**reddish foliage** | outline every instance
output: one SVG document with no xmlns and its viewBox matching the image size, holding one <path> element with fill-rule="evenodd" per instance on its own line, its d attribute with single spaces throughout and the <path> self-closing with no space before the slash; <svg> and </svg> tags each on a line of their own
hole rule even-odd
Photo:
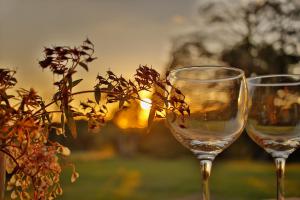
<svg viewBox="0 0 300 200">
<path fill-rule="evenodd" d="M 120 109 L 126 107 L 132 100 L 141 100 L 139 94 L 142 91 L 154 91 L 152 105 L 149 117 L 149 124 L 151 124 L 155 116 L 164 117 L 155 113 L 164 109 L 168 109 L 177 114 L 183 116 L 189 113 L 189 106 L 184 102 L 185 97 L 179 90 L 175 89 L 176 93 L 174 96 L 170 97 L 167 87 L 173 87 L 165 78 L 161 78 L 160 74 L 153 69 L 146 66 L 139 66 L 134 76 L 134 80 L 127 80 L 121 76 L 117 76 L 111 71 L 107 71 L 105 76 L 98 75 L 96 84 L 92 90 L 73 92 L 73 88 L 79 84 L 83 79 L 73 80 L 79 66 L 88 72 L 88 64 L 94 60 L 94 46 L 92 42 L 86 39 L 81 46 L 72 48 L 64 46 L 58 46 L 44 49 L 44 59 L 39 62 L 40 66 L 45 69 L 50 69 L 52 73 L 58 76 L 58 81 L 54 82 L 57 91 L 53 96 L 53 101 L 46 104 L 41 96 L 33 89 L 26 90 L 22 89 L 17 90 L 17 96 L 11 95 L 9 90 L 15 85 L 17 81 L 14 77 L 15 72 L 7 69 L 0 69 L 0 137 L 2 142 L 0 150 L 7 155 L 7 171 L 13 175 L 8 182 L 7 189 L 12 191 L 11 198 L 30 199 L 53 199 L 62 194 L 62 189 L 59 183 L 59 178 L 64 158 L 70 154 L 70 150 L 60 144 L 49 139 L 49 134 L 51 129 L 56 129 L 58 134 L 64 134 L 65 124 L 67 124 L 73 136 L 76 137 L 77 133 L 76 123 L 73 117 L 83 116 L 88 119 L 89 129 L 92 131 L 102 126 L 105 122 L 105 117 L 108 111 L 106 104 L 114 103 L 118 103 Z M 77 109 L 71 106 L 74 96 L 85 93 L 94 93 L 95 100 L 88 100 L 80 104 L 81 109 Z M 61 113 L 61 128 L 54 127 L 51 118 L 51 113 Z M 70 164 L 65 164 L 72 166 L 73 170 L 71 181 L 74 182 L 79 175 L 75 170 L 74 166 Z M 47 111 L 52 104 L 57 104 L 60 109 L 56 111 Z M 33 189 L 33 196 L 31 196 L 29 191 Z"/>
</svg>

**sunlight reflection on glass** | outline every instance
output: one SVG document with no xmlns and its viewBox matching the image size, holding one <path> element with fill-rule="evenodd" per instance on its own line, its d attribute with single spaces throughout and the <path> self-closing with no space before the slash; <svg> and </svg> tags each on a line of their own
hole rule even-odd
<svg viewBox="0 0 300 200">
<path fill-rule="evenodd" d="M 271 154 L 275 161 L 277 173 L 277 200 L 284 200 L 284 187 L 283 182 L 285 170 L 285 162 L 289 155 L 295 151 L 300 145 L 300 108 L 299 104 L 300 94 L 299 95 L 300 87 L 300 75 L 270 75 L 268 76 L 263 76 L 251 78 L 248 79 L 248 84 L 250 93 L 250 106 L 249 117 L 246 129 L 252 140 L 253 140 L 270 154 Z"/>
<path fill-rule="evenodd" d="M 170 129 L 177 140 L 184 146 L 192 151 L 200 161 L 202 172 L 202 199 L 209 200 L 209 195 L 208 180 L 210 173 L 212 162 L 216 156 L 236 140 L 241 133 L 245 125 L 247 114 L 247 91 L 245 78 L 242 70 L 234 68 L 211 66 L 202 66 L 198 67 L 189 67 L 181 68 L 171 71 L 169 77 L 170 82 L 184 94 L 186 98 L 185 100 L 190 107 L 190 116 L 185 116 L 184 122 L 181 117 L 177 117 L 171 112 L 167 114 L 167 119 Z M 175 89 L 170 90 L 171 97 L 177 94 Z"/>
</svg>

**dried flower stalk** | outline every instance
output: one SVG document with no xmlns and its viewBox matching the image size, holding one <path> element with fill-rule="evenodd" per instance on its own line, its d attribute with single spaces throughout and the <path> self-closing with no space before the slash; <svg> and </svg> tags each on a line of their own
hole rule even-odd
<svg viewBox="0 0 300 200">
<path fill-rule="evenodd" d="M 173 87 L 169 81 L 165 78 L 161 78 L 160 74 L 153 69 L 146 66 L 139 66 L 134 76 L 134 80 L 127 80 L 121 76 L 117 76 L 111 71 L 107 71 L 105 76 L 98 75 L 96 78 L 97 82 L 93 89 L 79 92 L 73 92 L 73 88 L 80 84 L 82 79 L 73 79 L 79 68 L 89 71 L 88 64 L 97 58 L 94 55 L 94 46 L 92 42 L 86 39 L 81 46 L 72 48 L 67 46 L 57 46 L 44 49 L 44 59 L 39 62 L 40 66 L 44 69 L 48 69 L 59 78 L 54 84 L 57 90 L 55 93 L 51 102 L 46 103 L 42 97 L 33 89 L 21 89 L 17 90 L 17 95 L 12 95 L 12 90 L 16 84 L 15 71 L 7 69 L 0 69 L 0 138 L 2 142 L 0 146 L 0 151 L 6 154 L 7 162 L 6 168 L 8 173 L 12 175 L 7 184 L 7 190 L 11 191 L 11 199 L 54 199 L 63 193 L 59 180 L 63 165 L 71 166 L 74 170 L 70 181 L 74 182 L 79 175 L 72 164 L 63 164 L 66 157 L 70 155 L 70 150 L 66 147 L 49 139 L 49 134 L 52 129 L 56 129 L 58 134 L 64 134 L 65 130 L 65 125 L 67 125 L 73 137 L 77 137 L 76 117 L 87 117 L 90 131 L 100 127 L 105 123 L 105 117 L 108 111 L 107 104 L 118 103 L 120 110 L 135 100 L 143 101 L 139 95 L 140 91 L 151 91 L 155 88 L 151 109 L 148 122 L 150 126 L 155 117 L 165 117 L 157 114 L 164 109 L 168 109 L 177 115 L 183 116 L 190 113 L 188 105 L 184 101 L 185 97 L 179 90 L 175 89 L 176 93 L 171 98 L 166 87 Z M 76 95 L 85 93 L 94 93 L 94 100 L 89 100 L 80 103 L 81 110 L 70 106 Z M 54 127 L 51 119 L 52 113 L 60 113 L 61 117 L 60 127 Z M 54 104 L 58 105 L 59 110 L 53 111 L 48 111 L 50 106 Z"/>
</svg>

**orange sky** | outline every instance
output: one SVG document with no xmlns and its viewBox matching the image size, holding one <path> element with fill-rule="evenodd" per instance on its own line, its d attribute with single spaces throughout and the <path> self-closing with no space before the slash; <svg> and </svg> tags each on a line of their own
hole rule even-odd
<svg viewBox="0 0 300 200">
<path fill-rule="evenodd" d="M 193 17 L 196 13 L 193 9 L 196 0 L 97 0 L 28 0 L 24 1 L 12 0 L 0 0 L 0 67 L 9 66 L 18 70 L 19 87 L 34 87 L 45 96 L 52 94 L 55 89 L 51 86 L 53 79 L 50 73 L 42 72 L 37 63 L 44 46 L 55 45 L 78 45 L 88 36 L 96 46 L 96 55 L 99 59 L 91 65 L 89 74 L 82 71 L 79 75 L 85 79 L 80 89 L 85 89 L 93 85 L 98 72 L 104 71 L 109 68 L 119 74 L 129 76 L 134 73 L 134 69 L 140 64 L 146 64 L 151 65 L 161 72 L 168 61 L 172 37 L 186 30 L 193 22 Z"/>
</svg>

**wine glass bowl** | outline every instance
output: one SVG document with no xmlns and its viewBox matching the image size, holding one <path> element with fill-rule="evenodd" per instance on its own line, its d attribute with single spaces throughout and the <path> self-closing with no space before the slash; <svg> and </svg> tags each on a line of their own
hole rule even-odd
<svg viewBox="0 0 300 200">
<path fill-rule="evenodd" d="M 235 68 L 212 66 L 194 66 L 176 69 L 170 72 L 168 79 L 174 87 L 170 89 L 170 96 L 176 95 L 175 87 L 180 90 L 185 96 L 185 100 L 190 109 L 190 116 L 174 117 L 174 113 L 171 112 L 167 113 L 167 121 L 170 129 L 176 139 L 184 146 L 191 150 L 201 162 L 202 169 L 204 165 L 210 168 L 212 160 L 221 152 L 237 139 L 242 132 L 244 128 L 247 116 L 247 90 L 245 77 L 243 71 Z M 203 193 L 203 199 L 209 199 L 208 195 Z M 207 170 L 201 170 L 207 174 Z"/>
<path fill-rule="evenodd" d="M 249 88 L 251 99 L 250 101 L 252 105 L 250 110 L 247 127 L 247 131 L 250 137 L 258 144 L 274 157 L 282 157 L 286 158 L 299 146 L 300 138 L 300 105 L 299 107 L 300 99 L 300 75 L 281 75 L 279 76 L 267 76 L 249 79 Z"/>
<path fill-rule="evenodd" d="M 190 108 L 190 116 L 186 116 L 183 123 L 179 117 L 175 121 L 171 113 L 167 115 L 168 124 L 173 134 L 178 141 L 197 155 L 199 159 L 208 159 L 213 160 L 215 156 L 231 144 L 241 133 L 244 127 L 246 118 L 246 101 L 247 101 L 245 80 L 242 71 L 234 68 L 216 67 L 188 67 L 175 70 L 170 73 L 169 78 L 172 84 L 182 92 L 185 96 L 185 100 Z M 171 90 L 171 96 L 176 92 Z"/>
<path fill-rule="evenodd" d="M 284 168 L 286 158 L 299 147 L 300 143 L 300 75 L 269 75 L 267 76 L 263 76 L 251 78 L 248 79 L 249 95 L 250 96 L 249 101 L 250 107 L 248 121 L 246 128 L 248 134 L 256 143 L 267 151 L 274 158 L 277 169 L 277 199 L 284 200 L 283 182 Z"/>
</svg>

